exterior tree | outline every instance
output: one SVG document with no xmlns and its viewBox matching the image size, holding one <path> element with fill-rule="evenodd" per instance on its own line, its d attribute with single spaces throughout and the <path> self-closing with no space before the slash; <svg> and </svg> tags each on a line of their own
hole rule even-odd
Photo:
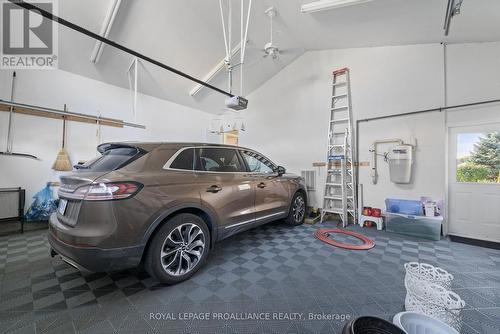
<svg viewBox="0 0 500 334">
<path fill-rule="evenodd" d="M 478 143 L 475 146 L 471 156 L 469 160 L 473 164 L 481 166 L 487 166 L 489 170 L 488 177 L 489 180 L 494 181 L 499 177 L 500 169 L 500 132 L 492 132 L 483 137 L 480 138 Z"/>
<path fill-rule="evenodd" d="M 490 167 L 486 166 L 477 165 L 469 162 L 461 163 L 457 168 L 457 181 L 462 182 L 479 182 L 487 180 L 490 175 Z"/>
</svg>

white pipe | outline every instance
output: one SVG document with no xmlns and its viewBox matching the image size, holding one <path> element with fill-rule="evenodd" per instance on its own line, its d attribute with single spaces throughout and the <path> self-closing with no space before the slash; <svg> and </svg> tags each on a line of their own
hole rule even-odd
<svg viewBox="0 0 500 334">
<path fill-rule="evenodd" d="M 371 146 L 369 151 L 372 153 L 371 158 L 371 174 L 372 182 L 373 184 L 377 184 L 377 176 L 378 178 L 377 169 L 377 153 L 376 148 L 378 144 L 391 143 L 397 143 L 401 146 L 403 144 L 403 140 L 399 139 L 385 139 L 383 140 L 377 140 L 373 142 Z"/>
<path fill-rule="evenodd" d="M 109 35 L 116 16 L 122 0 L 113 0 L 107 12 L 100 32 L 100 36 L 107 38 Z M 103 51 L 104 45 L 103 41 L 96 41 L 94 48 L 91 55 L 90 60 L 94 64 L 98 62 Z"/>
</svg>

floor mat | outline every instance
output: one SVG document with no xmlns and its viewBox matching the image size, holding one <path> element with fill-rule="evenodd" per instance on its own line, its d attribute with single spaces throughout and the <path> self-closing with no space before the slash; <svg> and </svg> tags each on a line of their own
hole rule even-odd
<svg viewBox="0 0 500 334">
<path fill-rule="evenodd" d="M 500 333 L 500 251 L 442 240 L 438 242 L 415 239 L 367 228 L 353 227 L 348 228 L 373 238 L 377 246 L 367 251 L 359 252 L 332 247 L 315 239 L 314 232 L 320 227 L 335 228 L 333 223 L 288 227 L 278 221 L 227 239 L 217 244 L 204 267 L 190 280 L 174 286 L 163 286 L 143 272 L 132 270 L 111 273 L 83 274 L 56 258 L 50 258 L 46 231 L 35 231 L 0 238 L 0 333 L 18 332 L 29 333 L 111 333 L 340 333 L 347 316 L 374 315 L 390 320 L 394 314 L 403 310 L 405 293 L 403 263 L 411 261 L 420 261 L 443 267 L 455 276 L 453 288 L 467 303 L 464 313 L 464 333 Z M 277 316 L 268 320 L 256 319 L 180 319 L 178 315 L 185 312 L 218 314 L 269 313 Z M 281 319 L 279 314 L 301 313 L 305 319 Z M 339 315 L 334 319 L 327 319 L 317 315 Z M 170 314 L 176 315 L 176 319 L 167 319 Z"/>
</svg>

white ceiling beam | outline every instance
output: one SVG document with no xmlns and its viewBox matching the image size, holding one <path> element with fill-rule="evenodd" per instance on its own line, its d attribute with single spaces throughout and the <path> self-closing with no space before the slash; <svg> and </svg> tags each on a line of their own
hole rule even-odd
<svg viewBox="0 0 500 334">
<path fill-rule="evenodd" d="M 220 72 L 226 68 L 226 58 L 224 58 L 212 69 L 204 76 L 201 80 L 205 82 L 209 82 L 215 78 Z M 198 92 L 204 88 L 204 86 L 199 84 L 198 84 L 189 92 L 190 96 L 195 96 Z M 231 57 L 235 57 L 236 54 L 241 51 L 241 43 L 238 43 L 235 48 L 231 51 Z"/>
<path fill-rule="evenodd" d="M 103 37 L 108 38 L 110 32 L 122 0 L 111 0 L 111 3 L 109 7 L 101 27 L 100 35 Z M 102 53 L 105 44 L 100 41 L 96 41 L 94 48 L 91 54 L 90 61 L 94 64 L 98 62 Z"/>
<path fill-rule="evenodd" d="M 311 13 L 320 11 L 329 10 L 337 8 L 349 6 L 356 5 L 372 1 L 374 0 L 320 0 L 304 4 L 301 7 L 301 13 Z"/>
</svg>

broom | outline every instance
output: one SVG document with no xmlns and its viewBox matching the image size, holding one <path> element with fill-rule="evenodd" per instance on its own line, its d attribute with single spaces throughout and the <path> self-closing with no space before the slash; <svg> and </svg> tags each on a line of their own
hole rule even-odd
<svg viewBox="0 0 500 334">
<path fill-rule="evenodd" d="M 65 148 L 65 143 L 66 123 L 66 119 L 64 115 L 63 118 L 63 128 L 62 143 L 62 147 L 59 151 L 56 159 L 52 167 L 53 170 L 60 171 L 70 171 L 73 169 L 72 164 L 70 160 L 70 158 Z M 65 104 L 64 109 L 66 112 L 66 106 Z"/>
</svg>

